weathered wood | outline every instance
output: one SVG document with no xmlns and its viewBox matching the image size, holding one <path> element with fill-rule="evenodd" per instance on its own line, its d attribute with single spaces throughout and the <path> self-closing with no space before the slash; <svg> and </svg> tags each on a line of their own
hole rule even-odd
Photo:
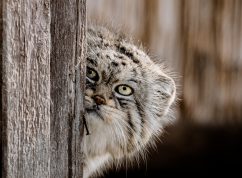
<svg viewBox="0 0 242 178">
<path fill-rule="evenodd" d="M 84 112 L 83 105 L 83 95 L 85 83 L 85 71 L 86 31 L 86 0 L 73 0 L 69 1 L 63 0 L 51 0 L 51 37 L 52 41 L 51 60 L 51 100 L 52 98 L 51 112 L 51 177 L 82 177 L 82 156 L 81 144 L 83 132 L 82 116 Z"/>
<path fill-rule="evenodd" d="M 2 0 L 0 8 L 1 30 L 1 60 L 0 64 L 1 72 L 1 114 L 0 118 L 1 124 L 1 176 L 5 178 L 22 177 L 29 178 L 34 177 L 38 178 L 49 177 L 50 159 L 50 154 L 49 150 L 50 144 L 50 63 L 50 13 L 49 0 L 34 0 L 30 1 L 26 0 L 19 1 L 13 0 Z"/>
</svg>

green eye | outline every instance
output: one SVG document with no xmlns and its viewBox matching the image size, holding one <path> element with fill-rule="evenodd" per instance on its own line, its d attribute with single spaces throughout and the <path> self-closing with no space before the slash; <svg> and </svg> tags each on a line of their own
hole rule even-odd
<svg viewBox="0 0 242 178">
<path fill-rule="evenodd" d="M 97 81 L 99 80 L 99 78 L 98 74 L 94 69 L 87 67 L 86 74 L 86 75 L 90 80 Z"/>
<path fill-rule="evenodd" d="M 115 89 L 115 91 L 121 95 L 128 96 L 132 95 L 133 93 L 133 88 L 129 87 L 128 85 L 122 84 L 120 85 L 118 85 Z"/>
</svg>

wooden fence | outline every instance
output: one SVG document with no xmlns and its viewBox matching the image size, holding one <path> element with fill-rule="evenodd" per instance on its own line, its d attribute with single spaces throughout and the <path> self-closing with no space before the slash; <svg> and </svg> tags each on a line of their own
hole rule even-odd
<svg viewBox="0 0 242 178">
<path fill-rule="evenodd" d="M 0 111 L 1 147 L 0 157 L 1 165 L 1 177 L 7 178 L 20 177 L 27 178 L 60 177 L 82 177 L 82 153 L 81 144 L 83 132 L 82 116 L 84 112 L 83 107 L 83 96 L 85 76 L 86 26 L 86 0 L 30 0 L 23 0 L 19 1 L 11 0 L 2 0 L 0 3 L 0 21 L 1 43 L 0 75 L 1 107 Z"/>
</svg>

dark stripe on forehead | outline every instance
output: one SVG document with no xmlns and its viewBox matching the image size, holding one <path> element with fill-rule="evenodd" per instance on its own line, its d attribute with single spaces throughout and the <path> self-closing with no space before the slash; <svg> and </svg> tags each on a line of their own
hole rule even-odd
<svg viewBox="0 0 242 178">
<path fill-rule="evenodd" d="M 120 55 L 119 54 L 118 58 L 124 60 L 125 60 L 124 56 Z"/>
<path fill-rule="evenodd" d="M 118 59 L 124 59 L 125 61 L 124 55 L 120 53 L 117 53 L 117 50 L 116 52 L 114 48 L 115 53 L 113 54 L 116 59 L 120 58 Z"/>
<path fill-rule="evenodd" d="M 132 53 L 128 51 L 127 51 L 125 47 L 119 47 L 118 50 L 119 48 L 119 52 L 129 57 L 129 58 L 133 58 L 133 53 Z"/>
<path fill-rule="evenodd" d="M 107 54 L 106 53 L 106 58 L 110 59 L 111 61 L 111 57 Z"/>
<path fill-rule="evenodd" d="M 118 63 L 113 61 L 112 63 L 111 61 L 111 65 L 115 67 L 118 67 L 119 64 Z"/>
<path fill-rule="evenodd" d="M 137 76 L 137 71 L 135 67 L 132 71 L 135 77 Z"/>
<path fill-rule="evenodd" d="M 106 82 L 106 84 L 109 84 L 112 79 L 114 78 L 113 71 L 111 71 L 109 77 Z"/>
<path fill-rule="evenodd" d="M 126 63 L 125 62 L 121 62 L 122 65 L 125 66 L 126 66 Z"/>
<path fill-rule="evenodd" d="M 106 81 L 105 80 L 107 79 L 107 75 L 105 71 L 103 69 L 102 74 L 102 80 Z"/>
<path fill-rule="evenodd" d="M 138 59 L 135 58 L 132 52 L 128 51 L 125 47 L 121 46 L 117 46 L 117 49 L 120 53 L 125 55 L 129 58 L 135 63 L 137 64 L 140 63 Z"/>
</svg>

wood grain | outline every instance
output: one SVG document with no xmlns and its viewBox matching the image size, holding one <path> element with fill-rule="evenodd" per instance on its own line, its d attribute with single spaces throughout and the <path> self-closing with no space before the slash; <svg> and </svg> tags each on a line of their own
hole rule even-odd
<svg viewBox="0 0 242 178">
<path fill-rule="evenodd" d="M 1 24 L 1 64 L 0 62 L 1 70 L 1 138 L 1 176 L 5 178 L 23 177 L 29 178 L 34 177 L 38 178 L 49 177 L 50 169 L 50 153 L 49 149 L 50 145 L 50 58 L 50 5 L 49 0 L 18 1 L 12 0 L 3 0 L 0 7 L 2 13 L 0 14 Z"/>
<path fill-rule="evenodd" d="M 1 168 L 1 177 L 7 178 L 18 177 L 28 178 L 59 177 L 82 177 L 82 170 L 83 158 L 81 146 L 83 131 L 82 116 L 84 112 L 83 101 L 83 96 L 85 85 L 86 22 L 86 0 L 61 1 L 37 0 L 30 1 L 26 0 L 19 1 L 9 0 L 4 0 L 0 2 L 0 30 L 1 34 L 0 53 L 1 57 L 0 62 L 0 87 L 1 95 L 0 124 L 1 134 L 0 138 L 1 146 L 0 160 Z"/>
<path fill-rule="evenodd" d="M 51 4 L 51 10 L 52 14 L 51 21 L 51 37 L 52 41 L 51 60 L 51 98 L 52 102 L 51 109 L 51 177 L 82 177 L 82 156 L 81 144 L 83 132 L 82 116 L 84 112 L 83 105 L 83 95 L 85 83 L 85 55 L 86 47 L 85 49 L 86 41 L 86 17 L 85 15 L 86 11 L 85 0 L 73 0 L 69 1 L 63 0 L 53 0 Z"/>
</svg>

